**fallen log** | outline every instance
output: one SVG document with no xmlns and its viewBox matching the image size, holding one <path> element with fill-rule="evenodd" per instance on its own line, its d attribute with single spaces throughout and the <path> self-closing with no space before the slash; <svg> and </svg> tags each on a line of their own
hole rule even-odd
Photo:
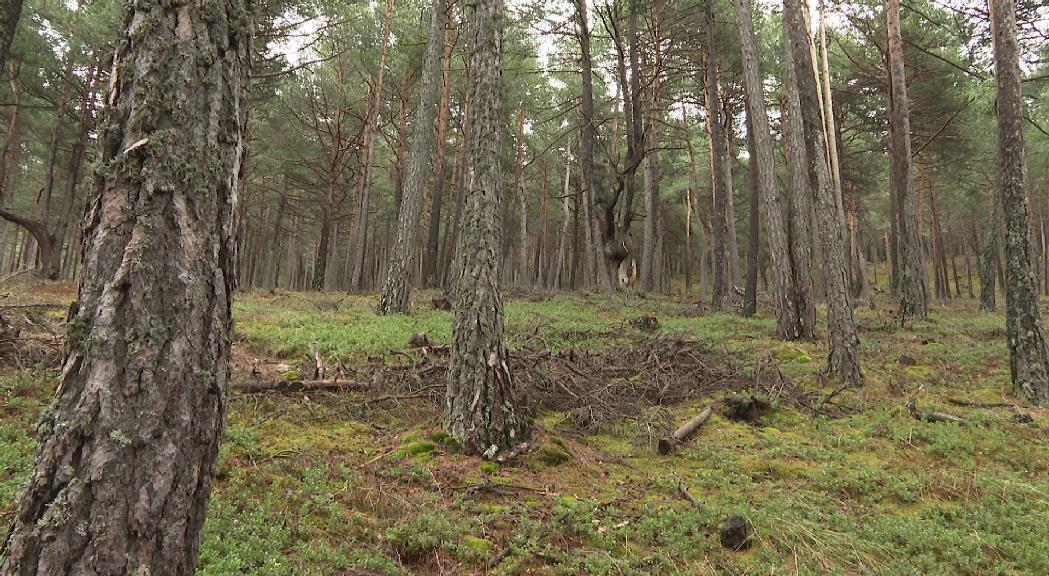
<svg viewBox="0 0 1049 576">
<path fill-rule="evenodd" d="M 1016 408 L 1016 404 L 1004 402 L 987 403 L 977 402 L 951 398 L 947 401 L 953 405 L 965 407 L 982 408 L 988 409 L 993 408 Z"/>
<path fill-rule="evenodd" d="M 709 405 L 696 416 L 683 424 L 674 431 L 671 436 L 660 440 L 658 444 L 658 452 L 662 455 L 670 454 L 676 447 L 686 441 L 697 432 L 702 425 L 709 419 L 713 412 L 713 406 Z"/>
<path fill-rule="evenodd" d="M 916 399 L 912 398 L 907 401 L 907 408 L 912 417 L 918 420 L 931 423 L 947 423 L 966 424 L 966 420 L 956 416 L 942 412 L 923 410 L 916 407 Z"/>
<path fill-rule="evenodd" d="M 330 380 L 248 381 L 233 384 L 234 390 L 247 394 L 265 393 L 272 392 L 288 394 L 293 393 L 324 391 L 334 392 L 349 389 L 363 389 L 368 388 L 368 384 L 356 381 L 329 379 Z"/>
</svg>

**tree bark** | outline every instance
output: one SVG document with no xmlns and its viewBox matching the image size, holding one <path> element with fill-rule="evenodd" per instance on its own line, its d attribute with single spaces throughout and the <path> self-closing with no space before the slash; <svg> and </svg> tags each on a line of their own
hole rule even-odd
<svg viewBox="0 0 1049 576">
<path fill-rule="evenodd" d="M 727 152 L 722 131 L 716 45 L 713 0 L 705 0 L 706 55 L 706 89 L 705 94 L 707 113 L 707 121 L 711 153 L 711 163 L 714 203 L 714 212 L 712 219 L 714 250 L 713 262 L 714 268 L 712 299 L 712 306 L 715 311 L 727 311 L 731 305 L 731 280 L 728 267 L 728 223 L 727 196 L 733 193 L 726 177 Z"/>
<path fill-rule="evenodd" d="M 890 155 L 890 182 L 896 202 L 898 273 L 897 282 L 901 300 L 898 315 L 902 324 L 909 319 L 926 319 L 928 312 L 927 304 L 928 299 L 925 269 L 925 261 L 921 246 L 915 187 L 911 172 L 911 153 L 910 128 L 902 38 L 900 28 L 900 0 L 887 0 L 887 13 L 889 76 L 889 133 Z"/>
<path fill-rule="evenodd" d="M 1049 350 L 1046 345 L 1045 329 L 1039 308 L 1039 291 L 1035 279 L 1032 257 L 1030 211 L 1026 188 L 1027 172 L 1024 136 L 1023 101 L 1017 32 L 1015 0 L 990 0 L 994 52 L 995 76 L 997 87 L 998 165 L 998 187 L 1005 218 L 1006 281 L 1005 285 L 1008 344 L 1010 352 L 1012 381 L 1018 395 L 1036 404 L 1049 407 Z"/>
<path fill-rule="evenodd" d="M 424 274 L 428 287 L 437 285 L 437 270 L 440 254 L 440 232 L 445 188 L 447 139 L 448 139 L 451 95 L 451 61 L 455 42 L 451 30 L 451 12 L 446 9 L 444 32 L 442 93 L 437 120 L 437 140 L 434 161 L 434 174 L 431 193 L 432 203 L 428 230 L 427 253 L 424 265 Z"/>
<path fill-rule="evenodd" d="M 404 195 L 398 215 L 398 229 L 377 311 L 384 315 L 398 313 L 403 314 L 409 311 L 409 295 L 414 282 L 418 249 L 419 221 L 423 200 L 423 191 L 429 167 L 434 135 L 434 121 L 439 90 L 438 72 L 441 65 L 441 53 L 444 42 L 446 5 L 444 0 L 433 0 L 430 30 L 420 81 L 419 100 L 414 120 L 414 132 L 412 138 L 412 147 L 404 187 Z"/>
<path fill-rule="evenodd" d="M 828 166 L 818 94 L 810 47 L 810 37 L 804 23 L 804 0 L 785 0 L 784 18 L 794 65 L 794 78 L 797 83 L 809 180 L 814 185 L 815 201 L 823 250 L 824 272 L 828 306 L 828 328 L 830 344 L 828 366 L 829 372 L 848 384 L 859 384 L 862 380 L 859 362 L 859 342 L 854 322 L 848 283 L 848 272 L 844 261 L 846 253 L 845 224 L 842 220 L 843 210 L 834 192 Z"/>
<path fill-rule="evenodd" d="M 509 366 L 509 356 L 504 343 L 504 319 L 499 287 L 499 235 L 497 215 L 499 203 L 500 169 L 499 163 L 502 126 L 502 68 L 503 0 L 476 0 L 471 6 L 472 17 L 471 70 L 472 74 L 466 178 L 467 182 L 462 231 L 459 242 L 453 334 L 444 419 L 446 429 L 471 454 L 491 456 L 499 451 L 511 449 L 527 438 L 531 424 Z"/>
<path fill-rule="evenodd" d="M 41 426 L 41 450 L 1 556 L 0 574 L 158 574 L 188 576 L 194 573 L 227 404 L 234 279 L 237 188 L 241 177 L 252 28 L 248 3 L 242 0 L 174 5 L 156 0 L 140 0 L 125 10 L 123 35 L 118 46 L 98 140 L 100 151 L 92 202 L 86 215 L 84 267 L 67 356 L 56 397 Z"/>
<path fill-rule="evenodd" d="M 757 159 L 752 154 L 748 162 L 749 211 L 747 272 L 741 316 L 749 318 L 754 316 L 757 311 L 757 298 L 759 258 L 760 254 L 758 243 L 760 233 L 759 210 L 759 169 Z M 746 126 L 748 151 L 755 151 L 754 140 L 754 129 L 752 115 L 748 101 L 746 105 Z"/>
<path fill-rule="evenodd" d="M 751 162 L 755 162 L 758 181 L 764 199 L 766 226 L 766 233 L 773 272 L 774 297 L 777 319 L 777 333 L 780 338 L 788 340 L 813 337 L 812 332 L 806 329 L 801 317 L 800 304 L 795 284 L 796 272 L 788 244 L 781 205 L 769 122 L 759 69 L 760 56 L 757 49 L 757 41 L 752 22 L 753 16 L 750 0 L 734 0 L 740 35 L 748 118 L 752 118 L 752 139 Z"/>
</svg>

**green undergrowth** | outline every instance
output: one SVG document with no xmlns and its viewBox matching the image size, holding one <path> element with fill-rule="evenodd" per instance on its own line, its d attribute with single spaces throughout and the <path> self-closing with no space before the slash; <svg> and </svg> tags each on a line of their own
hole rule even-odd
<svg viewBox="0 0 1049 576">
<path fill-rule="evenodd" d="M 694 439 L 669 456 L 657 456 L 651 432 L 631 420 L 586 433 L 573 428 L 566 413 L 542 412 L 537 419 L 536 449 L 507 464 L 466 457 L 440 428 L 440 407 L 421 398 L 379 403 L 363 401 L 387 391 L 301 397 L 233 395 L 202 549 L 201 575 L 457 574 L 642 575 L 745 574 L 1049 574 L 1049 411 L 1023 406 L 1035 423 L 1015 423 L 1012 409 L 969 408 L 949 401 L 1011 402 L 1002 316 L 982 314 L 969 302 L 934 307 L 932 319 L 900 328 L 888 306 L 858 309 L 866 386 L 836 394 L 832 414 L 815 416 L 780 403 L 757 423 L 733 423 L 715 414 Z M 628 322 L 638 316 L 656 316 L 662 334 L 700 339 L 745 363 L 774 358 L 783 374 L 822 399 L 839 387 L 819 375 L 827 357 L 820 342 L 783 343 L 773 339 L 774 320 L 709 314 L 689 301 L 628 296 L 557 296 L 543 300 L 507 299 L 510 346 L 550 347 L 627 345 L 640 334 Z M 424 332 L 440 344 L 448 342 L 450 313 L 428 310 L 383 319 L 373 314 L 374 298 L 311 294 L 252 293 L 241 297 L 235 307 L 240 348 L 274 359 L 299 357 L 312 345 L 350 361 L 404 347 L 413 332 Z M 31 425 L 46 402 L 55 374 L 25 369 L 5 373 L 0 388 L 0 523 L 7 524 L 35 451 Z M 754 529 L 753 546 L 743 553 L 722 549 L 717 527 L 729 515 L 743 515 Z M 913 396 L 921 407 L 965 417 L 967 425 L 925 423 L 910 417 L 905 404 Z M 677 423 L 695 414 L 712 399 L 700 398 L 672 408 Z M 682 496 L 686 489 L 699 506 Z"/>
</svg>

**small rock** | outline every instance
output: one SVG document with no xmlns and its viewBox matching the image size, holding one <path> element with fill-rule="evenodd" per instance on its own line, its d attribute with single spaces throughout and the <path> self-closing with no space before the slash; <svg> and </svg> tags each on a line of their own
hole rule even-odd
<svg viewBox="0 0 1049 576">
<path fill-rule="evenodd" d="M 1024 413 L 1017 413 L 1012 416 L 1012 420 L 1017 423 L 1022 424 L 1030 424 L 1034 423 L 1034 419 L 1030 414 Z"/>
<path fill-rule="evenodd" d="M 749 524 L 746 519 L 740 516 L 732 516 L 724 520 L 719 530 L 719 539 L 722 546 L 732 550 L 743 550 L 748 549 L 751 545 Z"/>
<path fill-rule="evenodd" d="M 918 364 L 917 360 L 912 357 L 908 355 L 901 355 L 898 361 L 900 365 L 905 366 L 914 366 Z"/>
</svg>

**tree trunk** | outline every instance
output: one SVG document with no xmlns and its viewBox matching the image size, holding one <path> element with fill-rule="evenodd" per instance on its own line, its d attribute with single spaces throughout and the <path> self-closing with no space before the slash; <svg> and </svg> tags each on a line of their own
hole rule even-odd
<svg viewBox="0 0 1049 576">
<path fill-rule="evenodd" d="M 499 204 L 500 168 L 499 163 L 502 126 L 502 72 L 503 0 L 477 0 L 472 5 L 471 90 L 469 126 L 467 182 L 463 226 L 459 242 L 453 335 L 444 420 L 446 428 L 470 454 L 491 456 L 496 452 L 513 448 L 529 434 L 530 422 L 523 405 L 518 405 L 520 394 L 509 368 L 509 358 L 504 341 L 504 318 L 498 283 L 499 263 L 497 259 L 500 238 L 496 216 Z"/>
<path fill-rule="evenodd" d="M 445 187 L 447 142 L 449 126 L 451 89 L 451 62 L 455 41 L 451 31 L 451 13 L 446 9 L 447 15 L 442 34 L 444 39 L 443 54 L 443 71 L 442 94 L 439 106 L 437 125 L 437 140 L 434 161 L 434 175 L 431 194 L 432 202 L 427 239 L 427 253 L 424 265 L 424 274 L 428 287 L 437 285 L 437 270 L 440 254 L 440 231 Z"/>
<path fill-rule="evenodd" d="M 917 204 L 914 182 L 911 175 L 911 154 L 910 127 L 900 20 L 900 0 L 887 0 L 888 53 L 889 65 L 889 133 L 890 155 L 890 182 L 896 201 L 896 217 L 898 233 L 898 285 L 901 301 L 898 314 L 901 324 L 912 318 L 925 319 L 928 313 L 927 304 L 928 299 L 924 255 L 921 249 L 919 222 L 916 218 Z"/>
<path fill-rule="evenodd" d="M 99 129 L 100 167 L 96 169 L 95 194 L 86 216 L 84 268 L 61 385 L 42 425 L 40 456 L 20 504 L 1 557 L 0 574 L 160 574 L 186 576 L 194 573 L 227 404 L 234 282 L 237 185 L 241 178 L 252 27 L 247 3 L 241 0 L 175 6 L 155 0 L 140 0 L 125 11 L 125 31 L 117 50 L 105 115 Z"/>
<path fill-rule="evenodd" d="M 514 196 L 518 203 L 517 210 L 518 222 L 517 231 L 516 284 L 523 287 L 527 287 L 531 284 L 528 272 L 528 261 L 527 202 L 524 179 L 525 139 L 524 127 L 526 118 L 523 100 L 519 110 L 516 166 Z"/>
<path fill-rule="evenodd" d="M 764 198 L 766 226 L 766 232 L 773 271 L 774 299 L 777 317 L 777 331 L 780 338 L 789 340 L 813 337 L 812 331 L 807 330 L 802 319 L 795 282 L 796 272 L 788 244 L 781 205 L 770 129 L 763 89 L 759 73 L 757 41 L 752 22 L 753 16 L 750 0 L 734 0 L 740 35 L 748 118 L 752 118 L 751 162 L 755 163 L 757 180 Z"/>
<path fill-rule="evenodd" d="M 813 235 L 811 225 L 812 202 L 805 153 L 800 101 L 794 76 L 794 66 L 789 42 L 785 40 L 784 45 L 785 91 L 784 116 L 781 124 L 784 137 L 784 154 L 789 183 L 788 204 L 789 249 L 794 269 L 795 304 L 800 321 L 801 331 L 800 339 L 814 339 L 816 327 L 816 296 L 812 268 Z"/>
<path fill-rule="evenodd" d="M 6 60 L 14 36 L 16 32 L 22 6 L 22 0 L 8 0 L 0 11 L 0 71 L 6 70 Z"/>
<path fill-rule="evenodd" d="M 604 263 L 602 242 L 606 236 L 611 234 L 609 227 L 614 228 L 612 206 L 606 209 L 604 219 L 600 219 L 596 213 L 595 199 L 600 186 L 600 181 L 596 172 L 594 159 L 596 135 L 594 115 L 593 79 L 589 24 L 587 17 L 587 0 L 575 0 L 575 14 L 581 59 L 581 96 L 580 113 L 581 117 L 580 146 L 580 182 L 584 220 L 588 268 L 585 276 L 595 276 L 598 287 L 606 293 L 614 292 L 614 286 Z M 572 278 L 575 278 L 575 267 L 572 268 Z"/>
<path fill-rule="evenodd" d="M 859 384 L 862 379 L 859 363 L 859 342 L 854 322 L 848 283 L 848 274 L 844 260 L 846 253 L 845 224 L 842 220 L 843 209 L 840 205 L 840 199 L 835 196 L 827 162 L 824 135 L 810 45 L 810 38 L 804 23 L 804 2 L 800 0 L 785 0 L 784 18 L 794 64 L 794 78 L 797 83 L 809 180 L 814 185 L 815 200 L 823 252 L 824 270 L 828 307 L 828 330 L 831 349 L 828 362 L 829 371 L 847 384 Z"/>
<path fill-rule="evenodd" d="M 760 225 L 758 213 L 759 207 L 759 170 L 757 158 L 752 154 L 748 162 L 749 213 L 748 240 L 748 262 L 743 304 L 741 312 L 742 317 L 753 317 L 757 311 L 757 290 L 758 286 L 759 250 L 758 241 L 760 233 Z M 746 124 L 748 152 L 755 150 L 754 141 L 754 127 L 749 102 L 746 102 Z"/>
<path fill-rule="evenodd" d="M 713 253 L 714 274 L 713 283 L 712 306 L 715 311 L 727 311 L 731 305 L 731 291 L 728 264 L 728 225 L 727 198 L 732 192 L 725 176 L 727 169 L 727 154 L 720 115 L 720 102 L 714 18 L 714 0 L 705 0 L 706 52 L 706 87 L 705 96 L 707 112 L 707 121 L 711 154 L 711 165 L 714 202 L 714 212 L 711 219 L 714 239 Z"/>
<path fill-rule="evenodd" d="M 995 78 L 997 85 L 998 149 L 998 186 L 1005 218 L 1006 240 L 1006 319 L 1013 385 L 1018 395 L 1039 405 L 1049 406 L 1049 352 L 1046 345 L 1045 330 L 1038 304 L 1039 292 L 1036 284 L 1032 259 L 1030 211 L 1026 188 L 1027 170 L 1025 153 L 1023 103 L 1014 0 L 990 0 L 994 45 Z"/>
<path fill-rule="evenodd" d="M 404 195 L 399 212 L 397 234 L 377 310 L 381 314 L 407 313 L 409 309 L 409 295 L 414 282 L 418 249 L 419 221 L 423 200 L 423 189 L 428 171 L 434 135 L 434 121 L 439 90 L 438 77 L 445 30 L 445 0 L 433 0 L 429 35 L 419 88 L 419 100 L 415 116 L 410 157 L 404 187 Z"/>
<path fill-rule="evenodd" d="M 988 199 L 990 206 L 989 215 L 986 224 L 983 246 L 983 261 L 980 271 L 981 288 L 980 295 L 980 310 L 987 312 L 993 312 L 996 308 L 996 281 L 999 258 L 999 224 L 1001 208 L 1001 201 L 990 185 L 988 177 Z"/>
</svg>

